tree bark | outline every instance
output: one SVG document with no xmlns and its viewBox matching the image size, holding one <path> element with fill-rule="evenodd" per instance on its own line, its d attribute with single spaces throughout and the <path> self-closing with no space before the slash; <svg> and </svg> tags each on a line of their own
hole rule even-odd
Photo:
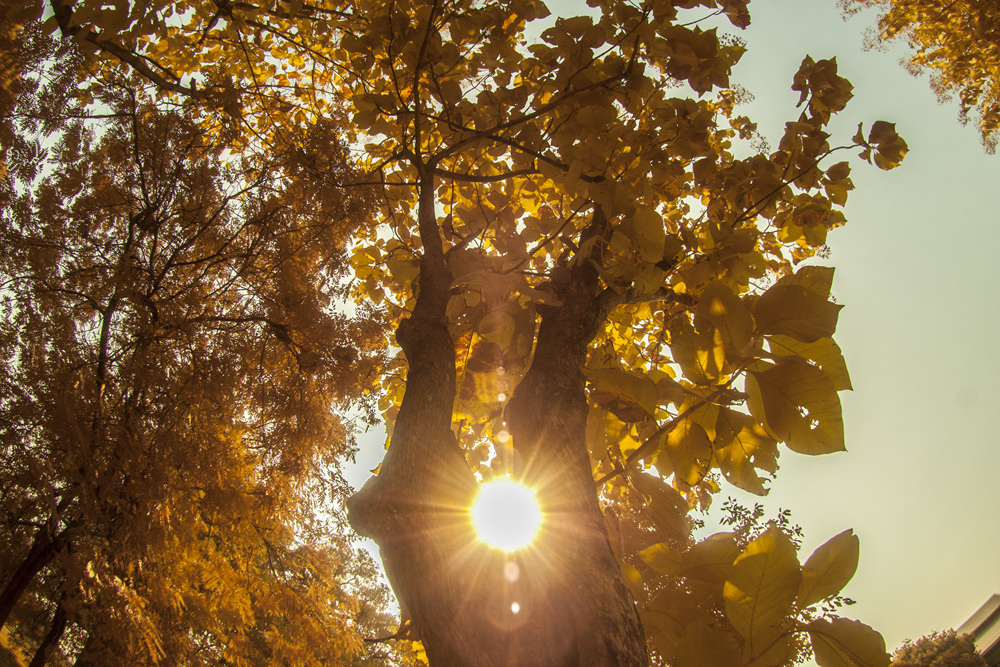
<svg viewBox="0 0 1000 667">
<path fill-rule="evenodd" d="M 53 537 L 47 528 L 40 528 L 36 535 L 31 548 L 0 593 L 0 629 L 4 626 L 17 603 L 33 579 L 44 567 L 50 563 L 61 547 L 61 540 L 58 536 Z"/>
<path fill-rule="evenodd" d="M 589 344 L 607 315 L 596 296 L 596 273 L 587 265 L 575 268 L 562 307 L 544 310 L 530 370 L 516 388 L 505 413 L 524 481 L 538 490 L 546 520 L 537 561 L 529 566 L 534 570 L 545 564 L 547 596 L 568 613 L 562 631 L 573 639 L 574 665 L 648 665 L 643 631 L 634 600 L 622 577 L 620 567 L 612 550 L 597 497 L 586 440 L 588 407 L 583 369 Z"/>
<path fill-rule="evenodd" d="M 477 484 L 451 430 L 455 392 L 455 352 L 446 317 L 451 278 L 444 263 L 433 205 L 433 182 L 428 176 L 421 184 L 418 216 L 424 251 L 420 264 L 419 290 L 412 316 L 400 324 L 396 337 L 408 361 L 407 385 L 388 449 L 379 472 L 348 502 L 349 520 L 356 531 L 375 540 L 405 618 L 409 617 L 432 665 L 520 666 L 640 666 L 648 663 L 639 617 L 611 548 L 596 495 L 586 444 L 587 401 L 582 370 L 589 344 L 606 315 L 598 305 L 596 272 L 590 267 L 574 269 L 563 307 L 548 310 L 543 319 L 531 368 L 513 394 L 506 415 L 520 462 L 514 474 L 535 486 L 546 517 L 534 545 L 510 557 L 477 542 L 468 514 Z"/>
<path fill-rule="evenodd" d="M 66 628 L 67 620 L 67 613 L 61 598 L 55 611 L 51 626 L 49 631 L 39 646 L 32 660 L 29 664 L 29 667 L 43 667 L 46 663 L 53 650 L 58 644 Z"/>
</svg>

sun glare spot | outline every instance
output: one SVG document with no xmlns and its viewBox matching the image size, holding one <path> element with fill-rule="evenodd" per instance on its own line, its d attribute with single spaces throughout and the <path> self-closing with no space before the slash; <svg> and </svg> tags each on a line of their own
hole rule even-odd
<svg viewBox="0 0 1000 667">
<path fill-rule="evenodd" d="M 479 539 L 488 544 L 504 551 L 515 551 L 528 545 L 534 538 L 541 524 L 542 516 L 534 491 L 508 478 L 501 478 L 483 485 L 471 509 L 471 517 Z"/>
<path fill-rule="evenodd" d="M 511 606 L 511 610 L 513 614 L 517 614 L 520 610 L 520 606 L 518 602 L 513 602 Z"/>
</svg>

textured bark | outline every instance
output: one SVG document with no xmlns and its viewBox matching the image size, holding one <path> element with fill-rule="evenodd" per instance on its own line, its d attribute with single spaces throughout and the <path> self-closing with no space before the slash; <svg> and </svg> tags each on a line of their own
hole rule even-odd
<svg viewBox="0 0 1000 667">
<path fill-rule="evenodd" d="M 590 268 L 575 269 L 562 307 L 546 311 L 539 332 L 533 364 L 508 403 L 507 418 L 519 462 L 514 474 L 536 487 L 546 518 L 534 546 L 510 558 L 477 543 L 467 512 L 477 485 L 451 430 L 455 390 L 455 356 L 445 314 L 451 287 L 433 214 L 433 183 L 427 177 L 422 185 L 419 212 L 424 254 L 421 260 L 419 290 L 413 314 L 398 327 L 397 339 L 408 360 L 407 386 L 381 470 L 348 503 L 351 526 L 378 543 L 385 568 L 405 616 L 410 618 L 432 665 L 523 666 L 646 665 L 648 661 L 637 612 L 610 546 L 596 496 L 585 438 L 587 406 L 582 369 L 588 345 L 606 314 L 597 303 L 597 274 Z"/>
<path fill-rule="evenodd" d="M 588 406 L 583 369 L 588 346 L 606 315 L 595 295 L 596 277 L 589 268 L 576 269 L 561 308 L 544 311 L 530 370 L 515 391 L 505 414 L 513 438 L 516 461 L 521 461 L 523 477 L 528 484 L 537 488 L 547 518 L 545 531 L 540 536 L 546 568 L 547 598 L 557 600 L 565 615 L 563 632 L 572 637 L 577 658 L 571 664 L 588 665 L 646 665 L 648 661 L 640 619 L 610 544 L 596 494 L 586 440 Z"/>
</svg>

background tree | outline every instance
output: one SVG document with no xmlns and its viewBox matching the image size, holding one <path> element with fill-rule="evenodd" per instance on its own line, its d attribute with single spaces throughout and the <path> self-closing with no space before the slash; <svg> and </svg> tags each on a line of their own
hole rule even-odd
<svg viewBox="0 0 1000 667">
<path fill-rule="evenodd" d="M 942 632 L 936 632 L 914 641 L 907 640 L 893 655 L 892 667 L 985 667 L 987 663 L 977 651 L 972 636 L 968 634 L 960 636 L 952 629 Z"/>
<path fill-rule="evenodd" d="M 597 2 L 593 16 L 551 19 L 540 2 L 181 3 L 108 10 L 103 4 L 53 1 L 54 22 L 105 74 L 125 64 L 159 86 L 165 95 L 195 103 L 206 131 L 263 154 L 347 109 L 347 137 L 360 151 L 357 162 L 379 188 L 377 223 L 357 230 L 352 251 L 355 300 L 382 306 L 401 350 L 384 375 L 381 404 L 391 443 L 378 475 L 351 500 L 351 525 L 378 542 L 390 581 L 432 664 L 647 664 L 647 638 L 661 659 L 676 664 L 788 664 L 807 640 L 821 665 L 888 664 L 878 633 L 857 622 L 825 616 L 819 607 L 836 596 L 857 567 L 857 539 L 847 530 L 800 564 L 794 542 L 775 526 L 743 545 L 730 533 L 694 542 L 687 512 L 707 505 L 723 480 L 760 495 L 777 468 L 778 442 L 810 456 L 844 449 L 838 391 L 851 388 L 840 350 L 832 339 L 840 306 L 829 301 L 833 270 L 800 263 L 823 252 L 828 231 L 844 223 L 841 208 L 852 186 L 847 161 L 831 163 L 835 152 L 855 148 L 881 168 L 894 168 L 907 150 L 891 124 L 881 121 L 837 147 L 824 128 L 852 95 L 834 60 L 804 59 L 793 83 L 802 107 L 773 152 L 753 143 L 754 123 L 734 112 L 739 98 L 728 77 L 743 48 L 712 22 L 719 16 L 740 28 L 750 20 L 745 1 Z M 511 582 L 507 558 L 477 542 L 466 515 L 479 480 L 510 473 L 535 487 L 549 519 L 533 548 L 518 552 Z"/>
<path fill-rule="evenodd" d="M 46 106 L 47 78 L 61 67 L 19 72 L 23 85 L 7 118 L 30 148 L 4 177 L 9 200 L 0 211 L 0 256 L 4 320 L 0 328 L 1 552 L 0 620 L 36 651 L 31 664 L 44 664 L 59 647 L 78 664 L 331 664 L 361 651 L 356 595 L 373 588 L 372 573 L 345 534 L 342 504 L 348 488 L 339 475 L 339 460 L 352 449 L 352 432 L 331 407 L 365 409 L 361 383 L 376 370 L 382 336 L 372 312 L 360 307 L 352 319 L 331 308 L 343 283 L 345 243 L 370 206 L 362 190 L 333 192 L 322 180 L 351 178 L 341 142 L 324 125 L 265 156 L 227 158 L 225 142 L 211 139 L 188 119 L 184 108 L 158 109 L 132 80 L 108 78 L 93 106 L 74 101 L 68 108 Z M 38 139 L 63 123 L 46 152 Z"/>
<path fill-rule="evenodd" d="M 989 153 L 995 152 L 1000 129 L 1000 6 L 989 0 L 839 0 L 846 13 L 851 14 L 865 7 L 878 7 L 881 13 L 875 40 L 887 42 L 902 37 L 914 51 L 906 64 L 914 76 L 929 70 L 933 90 L 943 102 L 957 93 L 960 104 L 960 118 L 964 124 L 971 116 L 977 120 L 983 143 Z"/>
</svg>

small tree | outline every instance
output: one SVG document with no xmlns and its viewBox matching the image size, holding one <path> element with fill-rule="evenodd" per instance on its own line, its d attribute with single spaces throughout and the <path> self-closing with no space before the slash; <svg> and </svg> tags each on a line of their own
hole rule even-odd
<svg viewBox="0 0 1000 667">
<path fill-rule="evenodd" d="M 907 640 L 893 655 L 891 667 L 986 667 L 987 663 L 977 651 L 971 633 L 959 636 L 953 629 L 942 632 L 934 632 L 915 641 Z"/>
<path fill-rule="evenodd" d="M 79 664 L 330 664 L 362 650 L 354 593 L 371 590 L 374 574 L 353 552 L 342 510 L 347 489 L 336 468 L 353 443 L 347 428 L 331 407 L 347 405 L 362 395 L 357 381 L 376 368 L 379 330 L 364 308 L 351 320 L 330 308 L 346 268 L 345 241 L 369 204 L 362 191 L 325 190 L 312 170 L 322 163 L 326 179 L 346 177 L 343 145 L 321 125 L 301 143 L 256 160 L 225 160 L 226 144 L 194 125 L 183 107 L 159 108 L 129 78 L 115 77 L 99 90 L 97 118 L 83 105 L 47 105 L 45 91 L 28 63 L 8 75 L 23 84 L 6 121 L 18 131 L 5 133 L 21 159 L 3 177 L 4 205 L 0 207 L 0 620 L 36 649 L 32 666 L 46 663 L 64 644 Z"/>
</svg>

